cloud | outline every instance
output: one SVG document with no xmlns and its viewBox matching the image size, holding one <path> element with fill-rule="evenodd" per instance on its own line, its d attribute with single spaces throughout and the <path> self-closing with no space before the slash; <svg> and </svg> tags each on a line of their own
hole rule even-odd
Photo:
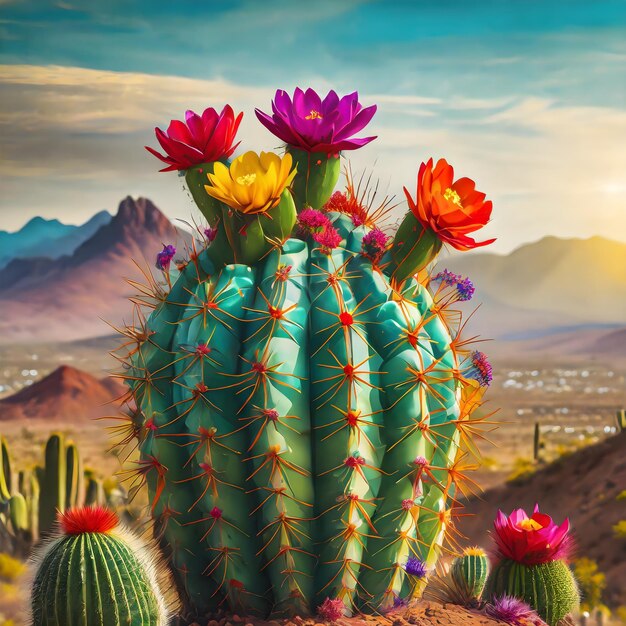
<svg viewBox="0 0 626 626">
<path fill-rule="evenodd" d="M 380 104 L 371 129 L 379 138 L 365 148 L 348 155 L 356 172 L 368 168 L 398 200 L 404 184 L 413 190 L 419 163 L 427 158 L 444 156 L 454 165 L 458 176 L 470 175 L 494 202 L 494 218 L 484 234 L 499 237 L 495 250 L 505 251 L 524 241 L 552 234 L 571 237 L 602 233 L 613 238 L 626 231 L 623 192 L 626 157 L 622 139 L 626 134 L 626 113 L 618 108 L 567 105 L 552 97 L 506 95 L 480 98 L 459 95 L 446 99 L 427 93 L 378 94 L 373 90 L 362 99 Z M 281 144 L 255 121 L 254 106 L 268 107 L 274 88 L 247 86 L 220 78 L 200 79 L 55 66 L 0 65 L 0 130 L 3 152 L 0 161 L 0 209 L 4 228 L 17 228 L 35 213 L 80 222 L 104 207 L 113 210 L 118 200 L 129 193 L 151 196 L 171 217 L 187 218 L 192 206 L 175 174 L 158 174 L 159 164 L 142 147 L 154 143 L 153 126 L 166 126 L 170 118 L 180 118 L 186 108 L 221 107 L 226 101 L 244 112 L 241 149 L 274 149 Z"/>
</svg>

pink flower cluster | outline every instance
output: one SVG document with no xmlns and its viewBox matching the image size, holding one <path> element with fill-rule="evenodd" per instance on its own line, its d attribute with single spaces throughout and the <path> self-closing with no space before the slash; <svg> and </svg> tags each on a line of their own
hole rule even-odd
<svg viewBox="0 0 626 626">
<path fill-rule="evenodd" d="M 297 235 L 304 239 L 310 237 L 319 244 L 326 253 L 338 247 L 342 240 L 341 236 L 330 220 L 323 212 L 310 208 L 306 208 L 299 214 L 296 231 Z"/>
</svg>

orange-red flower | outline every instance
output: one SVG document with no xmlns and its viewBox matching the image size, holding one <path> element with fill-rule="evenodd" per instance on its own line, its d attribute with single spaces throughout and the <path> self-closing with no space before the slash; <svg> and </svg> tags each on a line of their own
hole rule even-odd
<svg viewBox="0 0 626 626">
<path fill-rule="evenodd" d="M 456 249 L 464 251 L 492 243 L 495 239 L 478 242 L 467 235 L 480 229 L 489 221 L 492 209 L 492 201 L 485 201 L 486 195 L 476 190 L 474 181 L 468 178 L 461 178 L 455 181 L 453 169 L 444 159 L 440 159 L 434 167 L 432 158 L 426 163 L 422 163 L 419 170 L 417 184 L 417 193 L 414 201 L 408 190 L 404 189 L 410 209 L 424 228 L 433 231 L 443 243 L 447 243 Z"/>
</svg>

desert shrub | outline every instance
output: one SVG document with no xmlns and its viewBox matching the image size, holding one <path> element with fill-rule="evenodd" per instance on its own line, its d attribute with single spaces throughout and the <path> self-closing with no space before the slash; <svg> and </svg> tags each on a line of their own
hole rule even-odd
<svg viewBox="0 0 626 626">
<path fill-rule="evenodd" d="M 613 532 L 615 536 L 620 539 L 626 539 L 626 520 L 620 520 L 617 524 L 613 525 Z"/>
<path fill-rule="evenodd" d="M 602 595 L 606 585 L 606 579 L 605 574 L 599 571 L 597 562 L 586 557 L 582 557 L 574 561 L 574 573 L 579 585 L 582 596 L 581 610 L 586 611 L 590 611 L 602 605 Z"/>
<path fill-rule="evenodd" d="M 626 624 L 626 606 L 621 606 L 616 609 L 615 614 L 616 618 L 623 624 Z"/>
<path fill-rule="evenodd" d="M 0 581 L 8 582 L 10 583 L 16 581 L 25 570 L 25 565 L 20 561 L 4 553 L 0 553 Z"/>
<path fill-rule="evenodd" d="M 626 490 L 623 490 L 616 496 L 616 500 L 619 501 L 626 500 Z"/>
<path fill-rule="evenodd" d="M 481 463 L 482 467 L 490 471 L 496 471 L 499 467 L 499 463 L 494 457 L 486 456 L 481 458 Z"/>
<path fill-rule="evenodd" d="M 513 468 L 507 479 L 508 483 L 525 478 L 533 474 L 536 469 L 534 462 L 530 459 L 525 457 L 517 457 L 513 464 Z"/>
</svg>

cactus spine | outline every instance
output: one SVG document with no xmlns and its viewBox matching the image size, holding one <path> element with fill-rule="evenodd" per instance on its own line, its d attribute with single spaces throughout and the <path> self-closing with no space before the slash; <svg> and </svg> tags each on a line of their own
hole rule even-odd
<svg viewBox="0 0 626 626">
<path fill-rule="evenodd" d="M 31 597 L 31 614 L 33 626 L 104 626 L 110 624 L 126 624 L 130 626 L 166 626 L 167 614 L 159 590 L 151 557 L 126 530 L 118 526 L 116 514 L 98 507 L 73 509 L 60 516 L 61 534 L 49 542 L 35 559 L 36 569 Z"/>
</svg>

